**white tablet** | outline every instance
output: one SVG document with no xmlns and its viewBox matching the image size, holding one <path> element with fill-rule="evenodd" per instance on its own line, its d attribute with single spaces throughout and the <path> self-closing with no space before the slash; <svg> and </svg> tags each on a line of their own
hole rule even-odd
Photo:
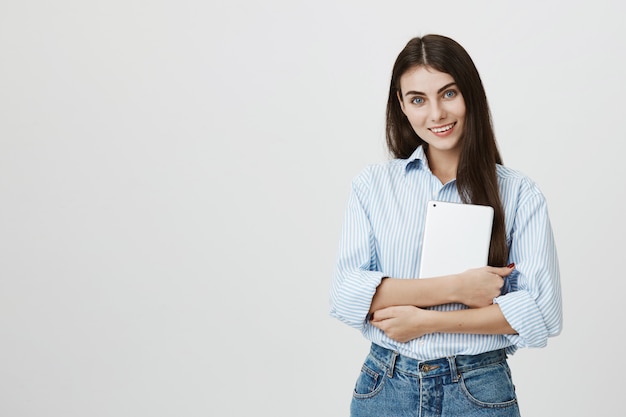
<svg viewBox="0 0 626 417">
<path fill-rule="evenodd" d="M 459 273 L 471 268 L 486 266 L 488 262 L 488 258 L 494 212 L 492 207 L 479 205 L 434 201 L 429 201 L 427 209 L 423 239 L 419 278 L 430 278 Z"/>
</svg>

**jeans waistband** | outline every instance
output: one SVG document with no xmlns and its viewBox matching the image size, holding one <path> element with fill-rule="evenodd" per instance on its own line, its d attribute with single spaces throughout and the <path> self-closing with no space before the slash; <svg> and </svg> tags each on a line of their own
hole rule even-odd
<svg viewBox="0 0 626 417">
<path fill-rule="evenodd" d="M 506 353 L 504 349 L 497 350 L 475 355 L 459 355 L 425 361 L 421 361 L 405 356 L 401 355 L 397 352 L 372 343 L 370 353 L 378 361 L 387 368 L 387 372 L 392 376 L 394 369 L 423 378 L 427 378 L 445 375 L 450 375 L 453 380 L 457 380 L 462 372 L 505 361 L 507 357 Z"/>
</svg>

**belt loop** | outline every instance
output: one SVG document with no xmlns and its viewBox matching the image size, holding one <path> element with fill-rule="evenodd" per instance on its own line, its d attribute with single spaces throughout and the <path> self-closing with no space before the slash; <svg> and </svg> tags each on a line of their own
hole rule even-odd
<svg viewBox="0 0 626 417">
<path fill-rule="evenodd" d="M 459 381 L 460 377 L 460 375 L 457 370 L 456 363 L 456 356 L 451 356 L 447 358 L 449 363 L 450 368 L 450 372 L 452 380 L 455 383 Z"/>
<path fill-rule="evenodd" d="M 391 359 L 389 364 L 389 368 L 387 373 L 389 378 L 392 378 L 395 366 L 396 359 L 398 355 L 398 352 L 394 351 L 392 353 Z"/>
</svg>

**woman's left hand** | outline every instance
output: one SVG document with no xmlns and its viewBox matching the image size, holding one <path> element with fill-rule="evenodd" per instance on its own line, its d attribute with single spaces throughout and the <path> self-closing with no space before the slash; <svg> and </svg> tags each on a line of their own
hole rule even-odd
<svg viewBox="0 0 626 417">
<path fill-rule="evenodd" d="M 392 339 L 403 343 L 422 336 L 430 332 L 427 325 L 428 321 L 427 318 L 433 313 L 429 310 L 425 310 L 414 306 L 394 306 L 381 309 L 374 312 L 370 320 L 371 324 L 383 331 L 386 335 Z"/>
</svg>

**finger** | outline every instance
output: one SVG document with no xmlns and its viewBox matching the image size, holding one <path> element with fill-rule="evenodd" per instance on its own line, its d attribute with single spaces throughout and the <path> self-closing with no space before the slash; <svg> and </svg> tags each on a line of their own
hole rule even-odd
<svg viewBox="0 0 626 417">
<path fill-rule="evenodd" d="M 488 270 L 489 272 L 494 273 L 502 277 L 508 276 L 509 275 L 513 272 L 515 268 L 515 264 L 512 263 L 505 267 L 489 267 Z"/>
<path fill-rule="evenodd" d="M 370 324 L 375 327 L 383 331 L 385 331 L 387 327 L 387 320 L 382 320 L 384 321 L 371 321 Z"/>
<path fill-rule="evenodd" d="M 500 276 L 507 276 L 513 272 L 515 268 L 515 264 L 513 263 L 512 263 L 508 265 L 508 266 L 500 268 L 501 272 Z"/>
<path fill-rule="evenodd" d="M 393 316 L 391 314 L 391 308 L 393 307 L 387 307 L 376 311 L 372 313 L 370 321 L 375 322 L 379 322 L 383 320 L 385 320 Z"/>
</svg>

